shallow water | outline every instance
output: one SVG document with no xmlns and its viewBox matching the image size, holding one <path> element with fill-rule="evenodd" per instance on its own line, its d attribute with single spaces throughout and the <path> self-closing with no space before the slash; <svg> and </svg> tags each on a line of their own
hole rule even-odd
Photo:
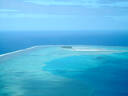
<svg viewBox="0 0 128 96">
<path fill-rule="evenodd" d="M 86 51 L 73 51 L 70 49 L 62 48 L 59 46 L 38 46 L 27 50 L 23 50 L 23 51 L 6 55 L 0 57 L 0 96 L 127 96 L 128 94 L 128 87 L 125 85 L 128 85 L 128 51 L 127 53 L 128 48 L 124 47 L 119 47 L 97 46 L 72 46 L 75 48 L 82 48 L 86 47 L 91 48 L 96 48 L 100 49 L 100 48 L 108 50 L 119 50 L 117 51 L 105 51 L 107 52 L 101 51 L 96 52 Z"/>
</svg>

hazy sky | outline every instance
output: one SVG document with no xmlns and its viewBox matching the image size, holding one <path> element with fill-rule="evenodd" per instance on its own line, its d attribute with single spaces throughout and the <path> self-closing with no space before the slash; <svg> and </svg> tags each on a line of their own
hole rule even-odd
<svg viewBox="0 0 128 96">
<path fill-rule="evenodd" d="M 65 31 L 66 30 L 128 30 L 128 0 L 0 0 L 0 31 L 43 31 L 48 30 L 52 31 L 61 30 Z"/>
</svg>

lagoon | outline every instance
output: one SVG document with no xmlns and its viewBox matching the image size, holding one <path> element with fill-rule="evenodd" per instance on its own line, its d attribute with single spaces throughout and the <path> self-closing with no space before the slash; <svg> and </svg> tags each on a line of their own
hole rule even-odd
<svg viewBox="0 0 128 96">
<path fill-rule="evenodd" d="M 36 46 L 18 51 L 1 55 L 0 56 L 0 96 L 127 96 L 128 94 L 127 89 L 128 91 L 127 83 L 128 85 L 128 49 L 127 47 L 113 46 L 98 46 L 76 45 L 69 45 L 72 47 L 68 48 L 64 47 L 62 49 L 62 45 L 44 45 L 42 46 Z"/>
</svg>

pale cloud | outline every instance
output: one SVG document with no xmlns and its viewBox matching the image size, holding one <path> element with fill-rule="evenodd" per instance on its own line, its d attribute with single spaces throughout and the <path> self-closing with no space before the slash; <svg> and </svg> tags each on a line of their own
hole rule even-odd
<svg viewBox="0 0 128 96">
<path fill-rule="evenodd" d="M 35 0 L 37 1 L 33 0 L 25 0 L 25 2 L 28 2 L 41 5 L 69 5 L 80 6 L 89 5 L 93 5 L 97 4 L 97 1 L 99 0 L 42 0 L 44 1 L 40 0 Z"/>
<path fill-rule="evenodd" d="M 0 12 L 19 12 L 17 10 L 9 9 L 0 9 Z"/>
<path fill-rule="evenodd" d="M 34 3 L 32 4 L 46 5 L 65 5 L 69 6 L 67 5 L 74 6 L 79 6 L 94 7 L 100 7 L 104 6 L 113 7 L 128 7 L 128 1 L 126 0 L 107 0 L 109 1 L 105 0 L 25 0 L 25 2 Z"/>
<path fill-rule="evenodd" d="M 17 28 L 16 30 L 56 30 L 56 29 L 57 28 L 61 28 L 57 30 L 74 30 L 83 29 L 81 30 L 88 29 L 90 30 L 95 29 L 93 30 L 101 29 L 108 30 L 109 28 L 112 29 L 128 29 L 127 24 L 128 26 L 128 2 L 125 0 L 21 0 L 21 3 L 17 0 L 8 1 L 10 0 L 4 1 L 5 3 L 1 6 L 0 7 L 0 20 L 1 24 L 0 29 L 5 30 L 7 29 L 10 30 Z M 1 3 L 2 5 L 1 0 L 0 0 L 0 5 Z M 12 2 L 11 4 L 8 2 Z M 42 6 L 45 5 L 47 6 Z M 104 7 L 106 8 L 101 8 Z M 23 26 L 22 28 L 20 27 Z M 41 27 L 44 26 L 43 28 Z"/>
<path fill-rule="evenodd" d="M 117 21 L 124 22 L 128 22 L 128 18 L 127 20 L 128 16 L 106 16 L 104 17 L 110 18 Z"/>
<path fill-rule="evenodd" d="M 9 13 L 11 14 L 7 13 L 0 13 L 0 18 L 56 18 L 54 17 L 63 18 L 68 18 L 66 17 L 70 18 L 75 17 L 77 16 L 69 15 L 57 15 L 53 14 L 49 15 L 50 14 L 32 14 L 18 13 Z"/>
</svg>

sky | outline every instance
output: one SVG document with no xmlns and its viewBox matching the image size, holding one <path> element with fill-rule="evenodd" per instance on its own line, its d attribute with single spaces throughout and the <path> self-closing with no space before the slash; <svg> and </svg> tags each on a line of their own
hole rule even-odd
<svg viewBox="0 0 128 96">
<path fill-rule="evenodd" d="M 94 30 L 92 31 L 99 30 L 106 30 L 104 31 L 113 30 L 128 30 L 128 0 L 0 0 L 0 31 L 67 31 Z"/>
</svg>

